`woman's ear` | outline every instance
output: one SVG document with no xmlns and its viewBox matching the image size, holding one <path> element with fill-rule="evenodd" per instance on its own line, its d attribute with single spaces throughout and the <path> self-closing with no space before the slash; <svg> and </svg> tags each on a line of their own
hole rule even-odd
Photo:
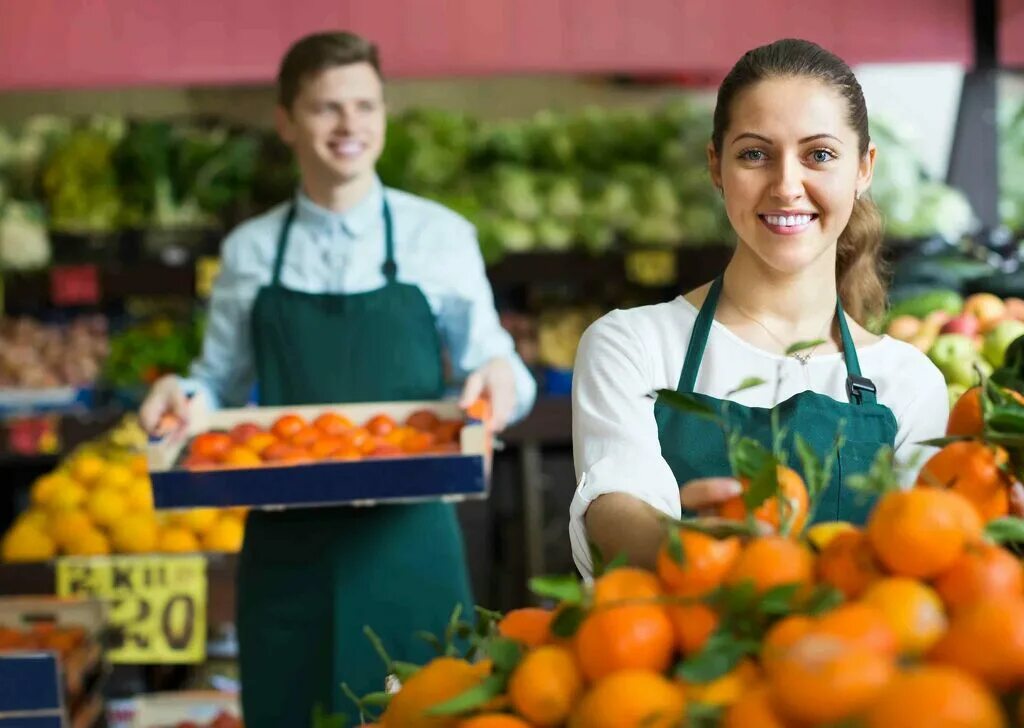
<svg viewBox="0 0 1024 728">
<path fill-rule="evenodd" d="M 872 181 L 877 152 L 877 148 L 874 143 L 870 143 L 868 149 L 859 161 L 857 179 L 857 197 L 863 196 L 867 191 Z"/>
<path fill-rule="evenodd" d="M 723 189 L 720 159 L 714 147 L 713 143 L 709 142 L 707 146 L 707 151 L 708 167 L 712 182 L 717 189 L 722 193 Z"/>
</svg>

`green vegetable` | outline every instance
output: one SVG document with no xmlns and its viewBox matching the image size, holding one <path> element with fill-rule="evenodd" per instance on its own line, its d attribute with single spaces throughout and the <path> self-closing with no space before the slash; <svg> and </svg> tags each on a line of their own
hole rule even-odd
<svg viewBox="0 0 1024 728">
<path fill-rule="evenodd" d="M 960 313 L 963 309 L 963 299 L 956 291 L 944 290 L 937 290 L 920 294 L 892 305 L 888 313 L 890 320 L 903 314 L 919 318 L 924 318 L 929 314 L 936 311 L 943 311 L 952 315 Z"/>
</svg>

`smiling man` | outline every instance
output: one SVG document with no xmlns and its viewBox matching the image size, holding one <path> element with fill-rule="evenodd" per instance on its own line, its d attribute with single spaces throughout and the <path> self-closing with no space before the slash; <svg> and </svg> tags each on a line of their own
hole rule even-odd
<svg viewBox="0 0 1024 728">
<path fill-rule="evenodd" d="M 156 384 L 142 407 L 141 420 L 152 433 L 167 413 L 188 419 L 187 392 L 200 392 L 216 405 L 242 406 L 256 382 L 261 405 L 438 399 L 447 389 L 441 354 L 446 352 L 465 407 L 482 395 L 490 397 L 495 430 L 524 415 L 533 403 L 536 386 L 499 322 L 472 225 L 443 206 L 382 185 L 374 170 L 385 143 L 386 112 L 376 47 L 358 36 L 342 32 L 311 35 L 293 45 L 282 62 L 278 79 L 277 130 L 296 155 L 302 181 L 293 199 L 236 228 L 223 243 L 221 275 L 214 286 L 202 356 L 192 367 L 190 380 L 167 377 Z M 239 570 L 239 628 L 245 722 L 249 728 L 308 726 L 315 706 L 330 712 L 350 708 L 339 686 L 344 682 L 361 695 L 384 689 L 385 667 L 364 634 L 364 626 L 373 627 L 393 659 L 418 662 L 431 656 L 416 632 L 442 633 L 456 603 L 473 614 L 461 536 L 452 505 L 439 503 L 351 509 L 339 508 L 250 513 Z"/>
</svg>

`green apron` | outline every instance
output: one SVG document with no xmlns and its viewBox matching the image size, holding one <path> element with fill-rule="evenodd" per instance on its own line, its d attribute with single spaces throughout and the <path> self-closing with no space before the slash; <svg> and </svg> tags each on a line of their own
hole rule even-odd
<svg viewBox="0 0 1024 728">
<path fill-rule="evenodd" d="M 416 633 L 422 630 L 441 635 L 456 604 L 462 604 L 463 614 L 472 615 L 472 601 L 457 516 L 452 504 L 427 504 L 256 511 L 249 515 L 238 575 L 238 621 L 244 716 L 247 728 L 309 727 L 314 707 L 354 715 L 354 705 L 342 694 L 342 681 L 360 695 L 384 689 L 386 668 L 362 630 L 372 626 L 394 660 L 425 662 L 434 652 Z M 274 405 L 439 399 L 444 389 L 441 348 L 433 314 L 420 288 L 397 281 L 391 215 L 386 200 L 383 211 L 386 243 L 385 286 L 358 294 L 312 294 L 282 288 L 279 279 L 296 207 L 292 206 L 280 233 L 272 281 L 256 295 L 251 322 L 261 404 Z"/>
<path fill-rule="evenodd" d="M 780 427 L 787 432 L 783 444 L 790 466 L 800 467 L 793 443 L 796 432 L 800 434 L 821 457 L 833 446 L 837 431 L 841 426 L 844 440 L 831 480 L 821 499 L 812 521 L 843 520 L 859 524 L 864 522 L 872 504 L 871 500 L 842 485 L 848 476 L 867 472 L 881 446 L 894 446 L 898 426 L 891 409 L 877 403 L 875 385 L 862 376 L 856 351 L 841 304 L 837 302 L 837 312 L 847 374 L 847 391 L 850 401 L 842 402 L 812 391 L 801 392 L 776 405 Z M 680 485 L 695 478 L 732 475 L 724 437 L 718 424 L 677 410 L 661 402 L 655 402 L 655 413 L 662 453 Z M 693 392 L 722 288 L 721 276 L 713 283 L 695 321 L 677 391 L 693 395 L 719 412 L 723 411 L 724 400 Z M 771 426 L 772 408 L 750 408 L 730 401 L 725 409 L 731 428 L 770 447 L 772 441 Z"/>
</svg>

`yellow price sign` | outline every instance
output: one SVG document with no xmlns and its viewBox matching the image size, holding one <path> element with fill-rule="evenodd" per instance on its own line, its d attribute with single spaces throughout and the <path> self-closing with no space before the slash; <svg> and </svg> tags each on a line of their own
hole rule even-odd
<svg viewBox="0 0 1024 728">
<path fill-rule="evenodd" d="M 208 299 L 211 294 L 214 282 L 219 274 L 221 266 L 220 258 L 211 256 L 205 256 L 197 259 L 195 265 L 195 290 L 197 297 L 204 299 Z"/>
<path fill-rule="evenodd" d="M 677 279 L 677 258 L 674 250 L 663 250 L 643 249 L 628 251 L 624 257 L 625 273 L 628 281 L 639 285 L 653 287 L 660 287 L 669 285 Z"/>
<path fill-rule="evenodd" d="M 111 662 L 125 664 L 192 664 L 205 660 L 207 599 L 206 558 L 196 555 L 181 556 L 142 556 L 68 557 L 57 560 L 56 591 L 60 597 L 87 596 L 103 599 L 109 603 L 109 622 L 115 634 L 109 654 Z"/>
</svg>

